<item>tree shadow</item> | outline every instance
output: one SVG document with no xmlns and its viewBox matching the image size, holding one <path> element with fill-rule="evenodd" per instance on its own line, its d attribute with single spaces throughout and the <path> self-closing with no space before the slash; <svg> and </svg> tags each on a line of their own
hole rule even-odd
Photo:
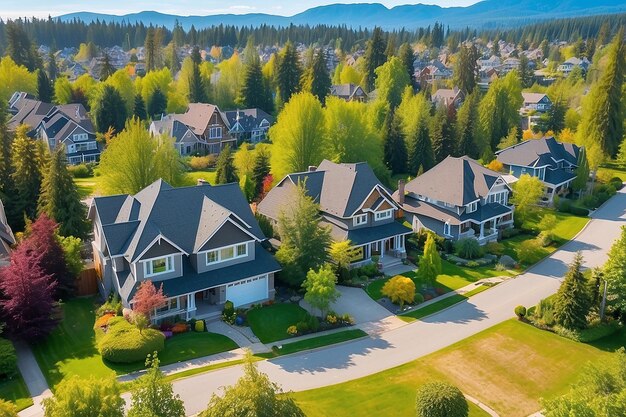
<svg viewBox="0 0 626 417">
<path fill-rule="evenodd" d="M 469 299 L 456 303 L 452 307 L 420 319 L 422 321 L 426 323 L 431 323 L 435 324 L 440 323 L 450 323 L 465 324 L 476 321 L 481 321 L 487 318 L 485 311 L 479 308 Z"/>
</svg>

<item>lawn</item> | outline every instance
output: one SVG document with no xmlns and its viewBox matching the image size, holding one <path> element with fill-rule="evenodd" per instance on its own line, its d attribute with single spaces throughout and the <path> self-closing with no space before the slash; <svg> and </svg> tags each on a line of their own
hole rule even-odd
<svg viewBox="0 0 626 417">
<path fill-rule="evenodd" d="M 269 343 L 289 338 L 290 336 L 287 332 L 287 328 L 302 320 L 307 316 L 307 312 L 303 308 L 296 304 L 275 304 L 267 306 L 249 311 L 247 315 L 247 320 L 252 330 L 262 343 Z"/>
<path fill-rule="evenodd" d="M 14 403 L 19 411 L 31 406 L 33 402 L 28 390 L 20 374 L 18 376 L 11 380 L 0 381 L 0 399 L 6 400 Z"/>
<path fill-rule="evenodd" d="M 256 356 L 264 358 L 272 358 L 305 350 L 308 350 L 335 344 L 367 336 L 367 333 L 360 329 L 352 329 L 320 336 L 282 345 L 282 348 L 268 353 L 258 354 Z"/>
<path fill-rule="evenodd" d="M 55 387 L 65 376 L 76 375 L 83 377 L 93 376 L 99 378 L 114 374 L 119 375 L 145 368 L 143 363 L 123 364 L 113 364 L 103 361 L 96 347 L 96 335 L 92 327 L 94 322 L 94 299 L 73 299 L 63 305 L 64 318 L 60 325 L 53 332 L 46 341 L 33 346 L 33 350 L 44 375 L 50 386 Z M 210 333 L 194 333 L 190 332 L 176 336 L 166 341 L 165 348 L 159 355 L 161 365 L 165 365 L 221 352 L 237 348 L 236 344 L 226 336 Z"/>
<path fill-rule="evenodd" d="M 598 169 L 597 175 L 598 179 L 609 180 L 614 177 L 619 177 L 622 181 L 626 181 L 626 169 L 623 167 L 615 163 L 606 163 Z"/>
<path fill-rule="evenodd" d="M 624 343 L 626 336 L 624 331 L 611 341 L 601 341 L 597 347 L 574 342 L 515 320 L 509 320 L 442 350 L 396 368 L 345 383 L 292 394 L 309 417 L 351 417 L 355 415 L 379 415 L 414 416 L 415 389 L 420 385 L 431 380 L 446 380 L 458 386 L 461 390 L 488 405 L 502 416 L 513 417 L 525 417 L 541 408 L 538 400 L 542 397 L 553 397 L 564 393 L 583 371 L 583 364 L 604 357 L 617 346 Z M 474 408 L 470 415 L 476 416 L 483 415 Z"/>
<path fill-rule="evenodd" d="M 472 296 L 491 288 L 492 286 L 482 285 L 464 294 L 456 294 L 438 301 L 416 310 L 401 315 L 401 318 L 408 318 L 419 319 L 433 314 L 458 303 L 468 299 Z M 413 320 L 404 320 L 408 322 Z"/>
<path fill-rule="evenodd" d="M 196 185 L 198 180 L 201 179 L 208 181 L 210 184 L 214 185 L 216 181 L 216 171 L 213 170 L 209 171 L 197 171 L 187 172 L 184 174 L 185 176 L 183 181 L 185 186 L 189 186 Z"/>
</svg>

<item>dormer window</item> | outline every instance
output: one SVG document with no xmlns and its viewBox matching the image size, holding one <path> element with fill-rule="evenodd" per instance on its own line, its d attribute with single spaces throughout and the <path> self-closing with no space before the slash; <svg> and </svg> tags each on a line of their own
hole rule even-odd
<svg viewBox="0 0 626 417">
<path fill-rule="evenodd" d="M 367 214 L 360 214 L 362 215 L 358 215 L 354 216 L 353 220 L 353 224 L 354 226 L 358 226 L 366 224 L 368 219 Z"/>
<path fill-rule="evenodd" d="M 222 136 L 222 127 L 218 127 L 220 126 L 216 127 L 211 127 L 209 131 L 209 139 L 214 139 L 223 137 Z"/>
<path fill-rule="evenodd" d="M 241 244 L 233 245 L 224 247 L 206 252 L 206 261 L 207 265 L 209 265 L 227 261 L 247 256 L 248 252 L 248 246 L 245 242 Z"/>
<path fill-rule="evenodd" d="M 144 262 L 144 271 L 146 277 L 150 277 L 168 273 L 174 271 L 174 259 L 173 255 L 164 257 L 151 259 Z"/>
<path fill-rule="evenodd" d="M 471 203 L 466 206 L 466 213 L 472 213 L 476 211 L 478 207 L 478 202 L 476 201 Z"/>
<path fill-rule="evenodd" d="M 392 218 L 393 213 L 393 209 L 383 211 L 375 213 L 375 220 L 378 221 L 379 221 Z"/>
</svg>

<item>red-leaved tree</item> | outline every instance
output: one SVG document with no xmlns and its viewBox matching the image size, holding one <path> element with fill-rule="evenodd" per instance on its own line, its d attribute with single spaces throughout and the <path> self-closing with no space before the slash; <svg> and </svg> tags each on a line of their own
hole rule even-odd
<svg viewBox="0 0 626 417">
<path fill-rule="evenodd" d="M 46 215 L 42 213 L 30 226 L 27 232 L 27 236 L 19 245 L 25 249 L 42 255 L 40 258 L 39 264 L 43 272 L 51 276 L 57 283 L 54 296 L 58 299 L 60 298 L 64 299 L 74 295 L 75 281 L 76 277 L 71 273 L 67 267 L 64 252 L 57 239 L 57 233 L 58 224 Z"/>
<path fill-rule="evenodd" d="M 14 336 L 31 342 L 36 341 L 46 336 L 53 330 L 58 322 L 54 317 L 57 306 L 54 296 L 56 282 L 50 275 L 45 273 L 40 266 L 43 253 L 38 253 L 20 245 L 11 255 L 10 264 L 0 270 L 0 291 L 3 296 L 0 305 L 9 332 Z"/>
<path fill-rule="evenodd" d="M 150 279 L 141 283 L 132 300 L 132 305 L 134 313 L 139 313 L 150 319 L 155 309 L 166 305 L 167 297 L 163 294 L 162 283 L 158 290 Z"/>
<path fill-rule="evenodd" d="M 272 188 L 273 181 L 273 177 L 272 174 L 269 174 L 264 177 L 262 184 L 262 191 L 260 197 L 259 195 L 259 199 L 263 199 Z"/>
</svg>

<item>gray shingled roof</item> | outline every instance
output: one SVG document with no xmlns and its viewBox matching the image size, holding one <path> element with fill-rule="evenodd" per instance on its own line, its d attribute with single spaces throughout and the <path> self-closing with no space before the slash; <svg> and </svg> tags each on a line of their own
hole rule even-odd
<svg viewBox="0 0 626 417">
<path fill-rule="evenodd" d="M 464 212 L 460 215 L 455 211 L 451 210 L 423 201 L 422 201 L 410 197 L 405 199 L 405 203 L 402 208 L 405 212 L 419 215 L 434 219 L 443 223 L 448 222 L 452 225 L 457 225 L 472 220 L 479 223 L 497 216 L 513 212 L 512 208 L 510 208 L 498 203 L 491 203 L 483 205 L 479 204 L 477 210 L 469 214 Z"/>
<path fill-rule="evenodd" d="M 362 91 L 364 96 L 368 96 L 359 85 L 349 84 L 337 84 L 331 86 L 330 95 L 342 98 L 347 100 L 352 98 L 359 88 Z"/>
<path fill-rule="evenodd" d="M 504 164 L 529 167 L 535 167 L 548 166 L 556 168 L 558 164 L 554 161 L 564 160 L 574 165 L 577 165 L 580 151 L 580 147 L 574 144 L 558 142 L 554 137 L 546 137 L 536 140 L 528 140 L 497 152 L 496 151 L 497 159 Z"/>
<path fill-rule="evenodd" d="M 159 134 L 165 134 L 175 139 L 176 143 L 185 142 L 197 142 L 201 140 L 192 130 L 192 129 L 176 118 L 180 115 L 168 115 L 159 120 L 152 121 L 152 128 Z"/>
<path fill-rule="evenodd" d="M 492 186 L 500 176 L 500 174 L 484 167 L 480 164 L 467 156 L 457 157 L 448 156 L 445 160 L 423 174 L 406 184 L 405 189 L 409 194 L 420 195 L 457 206 L 464 206 L 487 195 Z"/>
<path fill-rule="evenodd" d="M 231 129 L 234 130 L 237 123 L 238 122 L 242 129 L 240 132 L 251 132 L 260 128 L 261 122 L 265 119 L 270 125 L 274 123 L 274 118 L 264 111 L 257 108 L 251 109 L 225 111 L 224 114 Z"/>
</svg>

